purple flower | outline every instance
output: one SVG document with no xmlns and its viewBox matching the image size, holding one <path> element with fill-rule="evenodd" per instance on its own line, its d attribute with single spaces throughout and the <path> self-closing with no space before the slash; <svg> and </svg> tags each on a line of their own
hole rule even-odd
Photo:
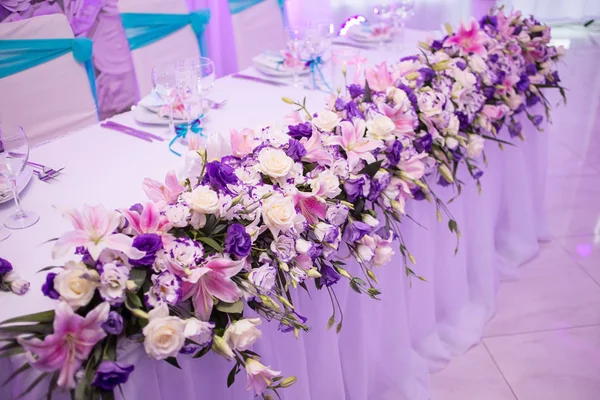
<svg viewBox="0 0 600 400">
<path fill-rule="evenodd" d="M 348 207 L 342 204 L 336 204 L 335 206 L 330 206 L 327 210 L 326 215 L 326 219 L 331 225 L 339 226 L 346 222 L 349 211 Z"/>
<path fill-rule="evenodd" d="M 526 106 L 524 103 L 521 103 L 518 108 L 514 111 L 515 114 L 519 114 L 523 112 L 524 110 L 525 112 Z"/>
<path fill-rule="evenodd" d="M 363 192 L 363 188 L 365 184 L 365 180 L 364 177 L 359 177 L 361 178 L 347 179 L 344 183 L 344 188 L 348 202 L 354 202 L 358 197 L 362 196 Z"/>
<path fill-rule="evenodd" d="M 356 84 L 352 84 L 347 87 L 350 95 L 352 99 L 354 99 L 364 94 L 364 88 L 360 85 Z"/>
<path fill-rule="evenodd" d="M 355 101 L 351 101 L 346 104 L 346 108 L 348 119 L 357 118 L 359 118 L 364 119 L 364 115 L 360 109 L 358 107 Z"/>
<path fill-rule="evenodd" d="M 393 144 L 386 150 L 386 155 L 391 164 L 395 166 L 399 163 L 402 150 L 403 150 L 403 146 L 401 142 L 402 141 L 397 140 L 393 142 Z"/>
<path fill-rule="evenodd" d="M 316 226 L 314 230 L 315 236 L 320 242 L 325 243 L 332 244 L 336 242 L 339 236 L 339 229 L 332 225 L 323 222 L 319 222 Z"/>
<path fill-rule="evenodd" d="M 414 109 L 418 109 L 418 103 L 416 94 L 413 91 L 410 87 L 401 83 L 401 84 L 398 85 L 398 88 L 404 91 L 407 95 L 407 96 L 411 103 Z"/>
<path fill-rule="evenodd" d="M 94 261 L 89 252 L 84 246 L 77 246 L 75 250 L 75 254 L 78 255 L 82 255 L 82 261 L 86 264 L 93 265 Z M 126 219 L 126 224 L 128 224 L 128 222 Z"/>
<path fill-rule="evenodd" d="M 451 185 L 451 183 L 447 181 L 444 177 L 440 175 L 437 182 L 440 186 L 445 187 L 447 187 Z"/>
<path fill-rule="evenodd" d="M 532 122 L 533 122 L 535 126 L 537 126 L 541 125 L 544 119 L 542 115 L 535 115 L 534 117 L 533 115 Z"/>
<path fill-rule="evenodd" d="M 487 86 L 483 88 L 483 93 L 487 100 L 494 98 L 495 90 L 496 90 L 493 86 Z"/>
<path fill-rule="evenodd" d="M 134 238 L 132 246 L 138 250 L 146 252 L 145 256 L 140 259 L 135 260 L 131 258 L 129 261 L 131 265 L 136 266 L 150 266 L 154 263 L 156 256 L 155 256 L 158 251 L 162 249 L 162 241 L 161 237 L 155 234 L 143 234 Z"/>
<path fill-rule="evenodd" d="M 196 351 L 200 349 L 201 346 L 198 345 L 194 343 L 189 342 L 185 344 L 184 345 L 180 350 L 179 353 L 182 354 L 187 355 L 195 353 Z"/>
<path fill-rule="evenodd" d="M 468 129 L 469 125 L 469 119 L 467 115 L 467 114 L 464 113 L 459 111 L 455 113 L 459 121 L 459 127 L 460 131 L 465 131 Z"/>
<path fill-rule="evenodd" d="M 497 27 L 497 16 L 493 15 L 487 15 L 483 17 L 482 17 L 480 21 L 480 26 L 489 26 L 494 28 L 495 30 Z"/>
<path fill-rule="evenodd" d="M 490 58 L 488 58 L 491 63 L 497 63 L 497 62 L 499 58 L 500 57 L 496 54 L 493 54 L 488 57 Z"/>
<path fill-rule="evenodd" d="M 123 319 L 121 315 L 115 311 L 110 311 L 108 318 L 102 325 L 102 329 L 108 334 L 114 335 L 118 335 L 122 332 L 123 328 Z"/>
<path fill-rule="evenodd" d="M 430 152 L 432 147 L 433 141 L 431 134 L 427 133 L 425 135 L 415 139 L 413 143 L 415 148 L 419 153 L 426 152 Z"/>
<path fill-rule="evenodd" d="M 239 181 L 235 174 L 235 170 L 229 165 L 223 164 L 218 161 L 212 161 L 206 165 L 206 173 L 202 182 L 202 184 L 207 184 L 211 186 L 211 188 L 217 191 L 223 191 L 230 192 L 226 185 L 231 184 L 237 184 Z"/>
<path fill-rule="evenodd" d="M 552 78 L 552 82 L 553 82 L 557 84 L 560 82 L 561 82 L 561 80 L 559 76 L 557 71 L 555 71 L 551 74 Z"/>
<path fill-rule="evenodd" d="M 0 276 L 2 276 L 7 273 L 13 270 L 12 264 L 7 260 L 2 258 L 0 258 Z"/>
<path fill-rule="evenodd" d="M 334 107 L 336 111 L 341 111 L 345 109 L 345 105 L 346 105 L 343 99 L 341 98 L 337 98 L 335 102 Z"/>
<path fill-rule="evenodd" d="M 301 123 L 297 125 L 288 125 L 288 131 L 289 129 L 288 135 L 297 140 L 304 138 L 310 138 L 312 135 L 312 126 L 309 121 L 304 123 Z"/>
<path fill-rule="evenodd" d="M 435 73 L 432 69 L 428 68 L 422 68 L 417 71 L 421 74 L 421 78 L 425 83 L 429 83 L 435 77 Z"/>
<path fill-rule="evenodd" d="M 441 50 L 443 46 L 443 41 L 439 40 L 434 40 L 431 44 L 431 49 L 435 52 Z"/>
<path fill-rule="evenodd" d="M 59 298 L 59 293 L 55 290 L 54 285 L 54 278 L 55 278 L 57 274 L 51 272 L 46 275 L 46 279 L 44 284 L 42 286 L 42 291 L 45 296 L 55 300 Z"/>
<path fill-rule="evenodd" d="M 530 85 L 530 81 L 528 75 L 525 73 L 520 76 L 520 80 L 517 82 L 516 87 L 517 91 L 521 93 L 521 92 L 525 92 L 529 87 Z"/>
<path fill-rule="evenodd" d="M 535 63 L 531 63 L 527 65 L 526 70 L 528 75 L 535 75 L 537 72 L 537 68 Z"/>
<path fill-rule="evenodd" d="M 483 176 L 484 172 L 480 169 L 476 167 L 473 167 L 471 171 L 471 173 L 474 179 L 478 180 Z"/>
<path fill-rule="evenodd" d="M 271 242 L 270 248 L 280 261 L 287 262 L 291 261 L 297 254 L 295 249 L 296 243 L 294 239 L 288 236 L 284 235 L 280 235 Z"/>
<path fill-rule="evenodd" d="M 278 330 L 283 333 L 287 333 L 288 332 L 293 331 L 293 326 L 288 325 L 281 323 L 280 323 L 278 327 Z M 303 325 L 307 320 L 307 318 L 299 314 L 294 311 L 292 311 L 292 312 Z"/>
<path fill-rule="evenodd" d="M 133 205 L 128 209 L 131 211 L 136 212 L 139 214 L 141 214 L 144 208 L 142 204 L 138 203 L 137 203 Z"/>
<path fill-rule="evenodd" d="M 533 96 L 528 96 L 526 99 L 526 103 L 527 107 L 531 107 L 538 103 L 540 101 L 540 97 L 537 95 L 531 95 Z"/>
<path fill-rule="evenodd" d="M 288 149 L 286 150 L 286 154 L 295 161 L 298 162 L 305 156 L 307 152 L 305 147 L 302 144 L 302 143 L 295 139 L 290 139 L 288 143 Z"/>
<path fill-rule="evenodd" d="M 134 365 L 128 365 L 122 364 L 112 361 L 105 360 L 100 363 L 93 380 L 91 384 L 103 390 L 110 391 L 114 390 L 119 385 L 126 383 L 130 374 L 134 369 Z"/>
<path fill-rule="evenodd" d="M 373 202 L 377 200 L 383 190 L 385 190 L 389 184 L 392 176 L 388 173 L 384 173 L 379 179 L 371 179 L 370 191 L 367 199 Z"/>
<path fill-rule="evenodd" d="M 144 295 L 144 301 L 149 308 L 154 308 L 162 304 L 166 304 L 175 305 L 179 303 L 183 294 L 182 287 L 182 281 L 178 276 L 167 270 L 165 270 L 158 274 L 152 275 L 151 279 L 152 285 L 148 291 Z"/>
<path fill-rule="evenodd" d="M 339 273 L 331 266 L 326 264 L 324 264 L 321 269 L 320 271 L 321 275 L 321 281 L 325 286 L 329 287 L 337 283 L 341 277 Z"/>
<path fill-rule="evenodd" d="M 371 226 L 363 222 L 354 220 L 350 222 L 346 227 L 343 233 L 342 239 L 346 242 L 355 242 L 359 240 L 367 234 L 371 232 L 372 228 Z"/>
<path fill-rule="evenodd" d="M 418 201 L 424 200 L 426 198 L 425 195 L 425 194 L 420 187 L 416 186 L 415 187 L 411 189 L 411 193 L 414 199 Z"/>
<path fill-rule="evenodd" d="M 508 126 L 510 136 L 512 137 L 516 137 L 520 135 L 522 130 L 522 125 L 520 122 L 516 122 Z"/>
<path fill-rule="evenodd" d="M 462 60 L 458 60 L 456 63 L 456 65 L 459 69 L 464 70 L 465 70 L 467 66 L 466 62 Z"/>
<path fill-rule="evenodd" d="M 400 62 L 409 61 L 416 61 L 418 60 L 418 56 L 414 55 L 410 56 L 406 56 L 399 59 Z"/>
<path fill-rule="evenodd" d="M 252 243 L 250 235 L 246 232 L 245 227 L 241 224 L 237 223 L 231 225 L 227 228 L 225 240 L 225 252 L 236 256 L 240 258 L 246 257 L 250 252 Z"/>
</svg>

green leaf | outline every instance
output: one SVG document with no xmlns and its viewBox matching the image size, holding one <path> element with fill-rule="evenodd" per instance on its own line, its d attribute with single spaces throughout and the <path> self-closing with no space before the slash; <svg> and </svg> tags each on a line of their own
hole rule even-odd
<svg viewBox="0 0 600 400">
<path fill-rule="evenodd" d="M 102 391 L 101 394 L 102 400 L 114 400 L 115 398 L 114 392 L 112 391 Z"/>
<path fill-rule="evenodd" d="M 205 346 L 207 347 L 202 348 L 199 352 L 194 355 L 193 358 L 200 358 L 206 354 L 210 351 L 210 346 Z"/>
<path fill-rule="evenodd" d="M 9 319 L 2 322 L 0 324 L 1 325 L 12 323 L 25 322 L 36 322 L 40 323 L 49 322 L 53 321 L 55 313 L 54 310 L 49 310 L 47 311 L 39 312 Z"/>
<path fill-rule="evenodd" d="M 500 143 L 512 146 L 516 146 L 513 143 L 499 139 L 495 137 L 487 135 L 481 135 L 483 138 L 494 141 Z"/>
<path fill-rule="evenodd" d="M 235 381 L 235 376 L 239 371 L 239 364 L 236 363 L 229 373 L 227 379 L 227 386 L 228 388 L 232 386 L 232 385 Z"/>
<path fill-rule="evenodd" d="M 356 292 L 360 294 L 361 293 L 360 289 L 357 284 L 354 280 L 350 280 L 349 283 L 351 288 Z"/>
<path fill-rule="evenodd" d="M 31 366 L 27 361 L 26 363 L 16 370 L 2 383 L 1 387 L 3 387 L 7 384 L 19 374 L 31 368 Z"/>
<path fill-rule="evenodd" d="M 52 395 L 57 386 L 57 379 L 58 381 L 59 372 L 55 372 L 50 379 L 48 390 L 46 397 L 46 400 L 50 400 L 52 399 Z"/>
<path fill-rule="evenodd" d="M 379 170 L 383 161 L 384 160 L 379 160 L 375 162 L 367 165 L 358 173 L 361 174 L 366 174 L 371 178 L 375 177 L 374 176 Z"/>
<path fill-rule="evenodd" d="M 132 308 L 141 308 L 144 306 L 143 305 L 138 295 L 134 293 L 128 291 L 126 294 L 126 299 Z"/>
<path fill-rule="evenodd" d="M 220 302 L 216 305 L 216 309 L 222 312 L 228 313 L 229 314 L 242 313 L 242 312 L 244 308 L 244 303 L 240 300 L 239 300 L 234 303 L 230 303 Z"/>
<path fill-rule="evenodd" d="M 372 102 L 372 92 L 367 80 L 365 80 L 365 92 L 363 97 L 363 101 L 368 103 Z"/>
<path fill-rule="evenodd" d="M 180 365 L 178 363 L 177 359 L 174 357 L 169 357 L 165 359 L 166 362 L 179 369 L 181 369 Z"/>
<path fill-rule="evenodd" d="M 215 240 L 209 237 L 198 237 L 197 239 L 202 242 L 208 245 L 218 252 L 222 254 L 223 250 L 222 246 L 218 244 Z"/>
<path fill-rule="evenodd" d="M 49 266 L 44 268 L 43 268 L 37 271 L 38 273 L 48 271 L 54 269 L 63 269 L 63 267 L 61 266 Z"/>
<path fill-rule="evenodd" d="M 142 287 L 143 284 L 146 278 L 147 273 L 146 270 L 139 268 L 132 268 L 130 271 L 130 280 L 134 281 L 134 282 L 138 288 Z"/>
<path fill-rule="evenodd" d="M 34 389 L 49 373 L 48 374 L 47 372 L 42 374 L 35 379 L 26 390 L 19 395 L 16 399 L 19 399 L 24 397 Z"/>
</svg>

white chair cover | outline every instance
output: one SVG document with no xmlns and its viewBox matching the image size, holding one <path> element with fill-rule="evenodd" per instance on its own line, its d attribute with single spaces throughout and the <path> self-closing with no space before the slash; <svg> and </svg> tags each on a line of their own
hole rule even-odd
<svg viewBox="0 0 600 400">
<path fill-rule="evenodd" d="M 22 125 L 32 146 L 36 145 L 97 122 L 97 111 L 84 65 L 77 62 L 71 52 L 46 63 L 10 76 L 0 79 L 0 123 Z M 19 21 L 0 24 L 0 38 L 9 40 L 20 39 L 41 39 L 74 38 L 68 19 L 62 14 L 53 14 Z"/>
<path fill-rule="evenodd" d="M 168 36 L 147 46 L 131 51 L 139 94 L 144 96 L 150 93 L 152 89 L 151 73 L 154 66 L 171 63 L 181 59 L 200 57 L 200 52 L 197 37 L 189 25 Z M 185 14 L 189 13 L 186 0 L 118 0 L 119 13 L 136 13 Z"/>
<path fill-rule="evenodd" d="M 234 33 L 238 67 L 241 71 L 252 64 L 252 58 L 263 51 L 267 50 L 280 51 L 285 45 L 285 35 L 283 19 L 277 0 L 266 0 L 232 16 L 232 21 Z"/>
</svg>

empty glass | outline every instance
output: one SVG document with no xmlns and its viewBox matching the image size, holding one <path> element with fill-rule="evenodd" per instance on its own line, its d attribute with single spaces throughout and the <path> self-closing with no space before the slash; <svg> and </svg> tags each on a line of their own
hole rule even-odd
<svg viewBox="0 0 600 400">
<path fill-rule="evenodd" d="M 292 70 L 293 81 L 292 83 L 294 87 L 301 87 L 299 76 L 304 68 L 304 62 L 302 62 L 302 54 L 305 48 L 305 33 L 303 29 L 291 28 L 286 29 L 287 39 L 286 49 L 291 59 L 287 61 L 287 67 Z"/>
<path fill-rule="evenodd" d="M 39 220 L 39 216 L 32 212 L 25 212 L 21 207 L 17 185 L 17 178 L 23 170 L 28 160 L 29 150 L 28 139 L 22 127 L 17 125 L 0 124 L 0 174 L 7 179 L 10 183 L 16 206 L 16 212 L 8 217 L 4 224 L 7 228 L 14 229 L 22 229 L 33 225 Z"/>
<path fill-rule="evenodd" d="M 210 58 L 204 57 L 200 57 L 198 58 L 191 58 L 182 60 L 177 63 L 178 68 L 190 68 L 196 71 L 198 90 L 198 94 L 201 100 L 207 98 L 214 85 L 215 79 L 216 80 L 214 63 Z"/>
<path fill-rule="evenodd" d="M 328 22 L 321 22 L 310 25 L 306 28 L 305 39 L 305 43 L 306 49 L 314 63 L 313 67 L 314 71 L 310 79 L 309 89 L 316 90 L 320 89 L 317 82 L 320 78 L 326 86 L 330 86 L 324 80 L 324 77 L 321 71 L 321 65 L 324 57 L 328 57 L 332 46 L 332 42 L 334 34 L 334 28 L 332 23 Z"/>
<path fill-rule="evenodd" d="M 392 7 L 386 4 L 376 5 L 373 9 L 373 20 L 370 24 L 372 34 L 378 38 L 378 42 L 381 48 L 384 46 L 385 42 L 389 37 L 390 32 L 392 28 L 393 21 L 392 20 Z"/>
<path fill-rule="evenodd" d="M 401 0 L 393 3 L 392 6 L 392 13 L 394 29 L 395 40 L 399 43 L 400 47 L 404 47 L 405 37 L 404 39 L 405 33 L 406 23 L 408 19 L 414 15 L 415 0 Z"/>
<path fill-rule="evenodd" d="M 200 114 L 197 108 L 201 100 L 200 96 L 199 87 L 200 66 L 196 63 L 183 61 L 177 63 L 175 73 L 177 94 L 184 107 L 188 125 L 190 127 L 192 120 Z"/>
<path fill-rule="evenodd" d="M 332 71 L 331 80 L 333 92 L 343 95 L 347 95 L 347 86 L 359 80 L 360 76 L 362 59 L 360 57 L 360 51 L 357 49 L 340 47 L 332 49 L 332 57 L 331 61 Z"/>
<path fill-rule="evenodd" d="M 152 82 L 155 93 L 168 105 L 169 113 L 169 134 L 173 134 L 174 130 L 173 111 L 173 105 L 177 97 L 175 73 L 175 64 L 165 64 L 153 68 L 152 73 Z"/>
</svg>

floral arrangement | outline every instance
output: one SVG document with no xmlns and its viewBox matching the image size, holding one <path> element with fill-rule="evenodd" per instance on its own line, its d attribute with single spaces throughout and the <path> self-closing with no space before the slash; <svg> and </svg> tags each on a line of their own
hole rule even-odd
<svg viewBox="0 0 600 400">
<path fill-rule="evenodd" d="M 29 282 L 19 277 L 19 275 L 14 271 L 11 263 L 7 259 L 0 258 L 0 290 L 11 292 L 19 295 L 23 295 L 27 293 L 30 286 Z"/>
<path fill-rule="evenodd" d="M 210 162 L 196 135 L 190 138 L 184 173 L 169 172 L 164 182 L 146 179 L 143 185 L 149 201 L 114 211 L 100 206 L 61 210 L 74 229 L 55 240 L 53 257 L 73 256 L 59 267 L 48 267 L 43 294 L 59 302 L 54 310 L 12 319 L 0 324 L 7 343 L 0 351 L 7 355 L 26 353 L 27 362 L 8 379 L 32 367 L 44 373 L 28 388 L 28 392 L 46 376 L 50 378 L 50 393 L 56 388 L 71 390 L 76 398 L 112 397 L 114 389 L 127 381 L 135 366 L 119 362 L 117 343 L 126 340 L 142 343 L 148 357 L 178 366 L 177 357 L 200 358 L 211 350 L 234 363 L 226 382 L 231 385 L 239 371 L 245 370 L 248 390 L 267 398 L 296 381 L 263 364 L 260 355 L 250 349 L 261 336 L 260 326 L 262 319 L 279 321 L 279 331 L 297 334 L 308 329 L 306 319 L 294 305 L 291 289 L 328 290 L 334 310 L 328 324 L 342 330 L 343 318 L 335 292 L 336 285 L 346 281 L 354 291 L 378 298 L 376 270 L 392 258 L 395 242 L 404 258 L 407 275 L 417 275 L 408 265 L 416 262 L 402 240 L 401 223 L 406 216 L 406 204 L 410 199 L 436 201 L 439 220 L 446 211 L 450 230 L 459 235 L 458 227 L 428 182 L 433 181 L 445 186 L 459 183 L 455 176 L 458 165 L 463 162 L 476 180 L 482 175 L 476 161 L 483 153 L 485 140 L 496 140 L 501 126 L 510 125 L 519 107 L 515 95 L 527 102 L 543 87 L 559 85 L 553 67 L 560 53 L 549 45 L 541 25 L 515 17 L 503 17 L 500 10 L 483 21 L 482 28 L 475 21 L 437 42 L 423 43 L 421 55 L 404 58 L 390 68 L 385 64 L 366 70 L 366 84 L 349 84 L 347 96 L 334 96 L 328 108 L 313 115 L 304 102 L 282 99 L 298 109 L 286 118 L 285 128 L 268 127 L 258 130 L 231 130 L 231 155 Z M 497 62 L 507 64 L 520 80 L 504 88 L 498 83 Z M 533 51 L 532 63 L 516 68 L 514 39 L 525 61 Z M 493 31 L 507 21 L 510 26 L 523 26 L 520 31 Z M 530 83 L 517 88 L 525 70 Z M 533 48 L 521 32 L 530 32 Z"/>
</svg>

